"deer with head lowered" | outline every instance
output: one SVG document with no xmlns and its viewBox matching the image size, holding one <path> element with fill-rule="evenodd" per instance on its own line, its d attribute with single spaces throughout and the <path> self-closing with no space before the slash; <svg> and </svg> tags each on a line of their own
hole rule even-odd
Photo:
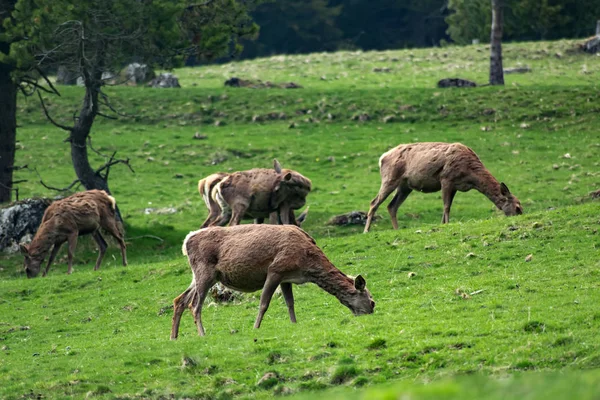
<svg viewBox="0 0 600 400">
<path fill-rule="evenodd" d="M 231 174 L 223 173 L 216 173 L 200 180 L 198 184 L 198 189 L 209 211 L 208 217 L 200 227 L 231 225 L 238 225 L 243 218 L 252 218 L 257 223 L 263 223 L 265 218 L 269 218 L 270 223 L 274 224 L 278 223 L 300 225 L 306 218 L 307 210 L 296 219 L 294 211 L 305 205 L 306 197 L 311 189 L 311 181 L 296 171 L 282 168 L 278 161 L 274 159 L 274 170 L 258 168 L 245 171 L 239 171 Z"/>
<path fill-rule="evenodd" d="M 507 216 L 520 215 L 523 211 L 520 201 L 513 195 L 505 184 L 498 182 L 486 168 L 472 149 L 460 143 L 426 142 L 400 145 L 383 154 L 380 158 L 379 163 L 381 178 L 381 186 L 378 194 L 371 202 L 364 233 L 368 232 L 374 215 L 377 209 L 394 190 L 396 193 L 388 207 L 394 229 L 398 229 L 397 210 L 413 190 L 429 193 L 442 190 L 442 197 L 444 206 L 442 223 L 448 223 L 451 205 L 457 191 L 465 192 L 475 188 L 487 197 Z"/>
<path fill-rule="evenodd" d="M 174 311 L 171 335 L 172 340 L 177 338 L 181 317 L 187 306 L 192 310 L 200 337 L 205 334 L 201 319 L 202 306 L 209 289 L 218 282 L 232 289 L 244 292 L 252 292 L 262 289 L 259 312 L 253 328 L 259 328 L 276 289 L 279 285 L 287 306 L 291 322 L 296 323 L 292 284 L 315 283 L 324 290 L 333 295 L 356 315 L 373 313 L 375 304 L 366 286 L 364 278 L 360 275 L 353 279 L 345 275 L 331 263 L 309 235 L 297 226 L 289 225 L 239 225 L 232 227 L 211 227 L 188 233 L 182 248 L 183 254 L 187 256 L 193 275 L 192 283 L 183 293 L 174 299 Z"/>
<path fill-rule="evenodd" d="M 68 241 L 68 274 L 72 273 L 73 256 L 79 235 L 91 234 L 99 247 L 99 252 L 94 270 L 98 269 L 108 246 L 99 231 L 100 227 L 113 236 L 118 242 L 121 249 L 123 265 L 127 265 L 126 248 L 122 232 L 117 221 L 115 210 L 116 206 L 115 199 L 102 190 L 91 190 L 74 194 L 63 199 L 55 201 L 46 209 L 40 225 L 32 241 L 28 246 L 21 244 L 20 249 L 25 258 L 25 268 L 28 278 L 36 277 L 39 273 L 41 264 L 50 251 L 50 255 L 43 276 L 46 275 L 62 244 Z"/>
</svg>

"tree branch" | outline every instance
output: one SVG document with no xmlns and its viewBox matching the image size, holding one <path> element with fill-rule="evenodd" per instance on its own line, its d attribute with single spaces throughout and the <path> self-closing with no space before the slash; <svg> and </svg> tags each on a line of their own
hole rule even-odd
<svg viewBox="0 0 600 400">
<path fill-rule="evenodd" d="M 38 96 L 40 100 L 45 115 L 50 122 L 57 127 L 69 132 L 73 132 L 73 127 L 69 127 L 56 122 L 49 114 L 45 104 L 42 96 L 40 92 L 38 90 Z"/>
<path fill-rule="evenodd" d="M 46 188 L 47 189 L 56 191 L 60 192 L 64 192 L 68 191 L 72 188 L 77 184 L 81 184 L 81 181 L 78 179 L 74 180 L 70 185 L 62 189 L 54 187 L 48 185 L 43 182 L 43 179 L 37 170 L 37 168 L 34 168 L 34 170 L 40 179 L 40 184 Z"/>
<path fill-rule="evenodd" d="M 36 70 L 48 85 L 53 93 L 60 97 L 61 96 L 59 92 L 48 78 L 46 74 L 39 68 L 36 67 Z"/>
</svg>

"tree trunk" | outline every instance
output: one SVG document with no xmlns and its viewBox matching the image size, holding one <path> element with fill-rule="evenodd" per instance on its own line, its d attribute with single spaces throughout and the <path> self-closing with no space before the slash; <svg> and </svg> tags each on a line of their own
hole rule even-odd
<svg viewBox="0 0 600 400">
<path fill-rule="evenodd" d="M 490 74 L 490 85 L 504 85 L 503 67 L 502 58 L 502 47 L 503 23 L 503 0 L 492 0 L 492 16 L 491 39 Z"/>
<path fill-rule="evenodd" d="M 0 63 L 0 203 L 10 202 L 12 193 L 13 172 L 16 146 L 16 116 L 17 86 L 13 81 L 11 76 L 12 66 L 6 64 Z M 1 53 L 8 53 L 9 44 L 1 41 L 0 48 Z"/>
<path fill-rule="evenodd" d="M 77 177 L 85 188 L 86 190 L 99 189 L 111 194 L 107 181 L 102 178 L 91 166 L 88 159 L 87 138 L 89 137 L 94 120 L 98 113 L 98 94 L 100 90 L 100 86 L 90 85 L 86 85 L 86 93 L 79 116 L 73 128 L 70 138 L 72 163 Z M 116 212 L 118 220 L 122 221 L 120 212 L 117 206 Z"/>
</svg>

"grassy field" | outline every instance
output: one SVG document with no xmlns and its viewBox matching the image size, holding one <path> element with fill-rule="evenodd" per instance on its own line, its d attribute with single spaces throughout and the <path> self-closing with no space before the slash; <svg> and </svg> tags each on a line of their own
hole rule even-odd
<svg viewBox="0 0 600 400">
<path fill-rule="evenodd" d="M 277 394 L 311 398 L 317 396 L 345 398 L 527 398 L 568 397 L 595 398 L 600 380 L 600 310 L 599 204 L 588 195 L 600 187 L 600 107 L 597 102 L 600 58 L 570 52 L 573 41 L 505 45 L 505 67 L 529 65 L 531 73 L 506 76 L 506 86 L 469 89 L 436 89 L 437 79 L 456 76 L 486 82 L 489 52 L 484 45 L 417 50 L 279 56 L 266 59 L 175 71 L 184 88 L 175 90 L 122 87 L 107 88 L 112 100 L 130 117 L 95 124 L 92 143 L 99 152 L 130 157 L 135 173 L 115 166 L 109 183 L 126 220 L 130 266 L 120 267 L 118 248 L 112 242 L 100 271 L 92 271 L 96 250 L 91 238 L 80 239 L 73 275 L 66 276 L 66 252 L 61 252 L 47 279 L 26 280 L 20 255 L 0 257 L 0 398 L 65 397 L 122 398 L 267 398 Z M 251 328 L 258 309 L 259 292 L 227 305 L 206 304 L 203 315 L 207 337 L 198 338 L 190 313 L 184 314 L 179 341 L 169 341 L 173 299 L 187 287 L 192 276 L 180 249 L 184 235 L 198 227 L 207 213 L 196 188 L 197 181 L 210 173 L 271 166 L 273 158 L 309 177 L 313 183 L 308 220 L 304 226 L 335 265 L 348 274 L 363 274 L 377 304 L 375 314 L 356 318 L 334 298 L 313 285 L 294 286 L 298 324 L 290 324 L 282 297 L 275 297 L 259 331 Z M 393 231 L 384 206 L 370 235 L 361 235 L 362 227 L 334 227 L 326 224 L 333 215 L 366 209 L 379 188 L 378 157 L 394 145 L 415 141 L 459 141 L 474 149 L 491 172 L 519 197 L 525 210 L 524 216 L 505 218 L 485 197 L 475 192 L 457 194 L 448 225 L 441 226 L 441 195 L 413 193 L 399 210 L 400 231 Z M 65 186 L 74 179 L 64 133 L 46 122 L 35 99 L 20 98 L 17 163 L 30 165 L 17 173 L 22 197 L 53 195 L 37 182 L 41 179 L 54 186 Z M 83 95 L 80 88 L 63 87 L 61 97 L 49 99 L 49 109 L 60 121 L 69 122 Z M 223 81 L 231 77 L 300 83 L 302 90 L 223 88 Z M 146 208 L 175 208 L 174 214 L 145 213 Z M 104 160 L 93 153 L 95 165 Z M 274 376 L 257 384 L 270 371 Z"/>
</svg>

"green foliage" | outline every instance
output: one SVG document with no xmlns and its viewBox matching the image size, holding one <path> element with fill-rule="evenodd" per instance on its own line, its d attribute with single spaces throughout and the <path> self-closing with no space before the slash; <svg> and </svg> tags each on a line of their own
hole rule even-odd
<svg viewBox="0 0 600 400">
<path fill-rule="evenodd" d="M 18 0 L 11 15 L 3 20 L 4 31 L 1 37 L 12 43 L 10 53 L 3 55 L 5 61 L 9 60 L 23 70 L 38 65 L 45 68 L 66 65 L 73 69 L 80 68 L 82 63 L 91 64 L 97 69 L 118 71 L 123 65 L 134 60 L 155 63 L 165 66 L 171 65 L 177 55 L 210 59 L 240 51 L 239 39 L 255 37 L 258 29 L 247 14 L 259 1 L 217 0 L 199 3 L 188 0 L 168 1 L 142 1 L 134 0 L 73 2 L 69 0 Z"/>
<path fill-rule="evenodd" d="M 247 43 L 243 56 L 251 58 L 260 55 L 279 53 L 308 53 L 318 49 L 322 51 L 336 49 L 337 45 L 343 34 L 341 30 L 336 24 L 336 19 L 340 14 L 342 6 L 329 6 L 329 0 L 292 0 L 280 1 L 268 2 L 258 7 L 252 15 L 260 27 L 260 33 L 258 41 Z"/>
<path fill-rule="evenodd" d="M 595 398 L 599 380 L 599 233 L 598 202 L 587 194 L 600 187 L 598 164 L 599 135 L 598 76 L 587 55 L 567 52 L 576 41 L 506 44 L 506 65 L 530 65 L 533 73 L 508 76 L 505 88 L 436 89 L 435 81 L 458 71 L 465 79 L 485 80 L 489 63 L 486 45 L 367 53 L 350 52 L 287 56 L 176 71 L 183 88 L 175 91 L 126 86 L 106 88 L 114 103 L 132 118 L 97 123 L 93 147 L 109 155 L 115 150 L 131 159 L 135 174 L 115 165 L 111 172 L 112 189 L 125 218 L 130 266 L 120 266 L 118 247 L 111 243 L 100 271 L 92 271 L 97 249 L 91 237 L 80 237 L 72 275 L 66 276 L 66 250 L 61 250 L 47 278 L 25 279 L 20 255 L 0 257 L 0 398 L 38 397 L 52 398 L 267 398 L 292 392 L 308 398 L 507 398 Z M 290 324 L 284 298 L 275 296 L 259 331 L 251 328 L 259 306 L 259 293 L 245 294 L 241 301 L 228 305 L 207 304 L 202 315 L 208 336 L 198 337 L 191 313 L 184 312 L 179 341 L 169 341 L 173 299 L 188 286 L 192 275 L 180 245 L 187 232 L 197 229 L 207 212 L 197 190 L 197 180 L 213 172 L 268 167 L 276 156 L 284 167 L 296 169 L 312 179 L 315 188 L 308 198 L 310 212 L 305 227 L 332 262 L 349 275 L 363 274 L 377 304 L 373 315 L 355 317 L 334 298 L 312 284 L 294 286 L 298 324 Z M 400 230 L 393 231 L 384 206 L 371 233 L 361 235 L 362 226 L 336 227 L 325 224 L 331 216 L 354 210 L 366 210 L 379 187 L 378 157 L 392 146 L 413 141 L 460 141 L 472 147 L 488 168 L 521 199 L 526 214 L 508 219 L 477 191 L 457 194 L 448 225 L 439 225 L 443 207 L 440 194 L 412 193 L 399 210 Z M 74 179 L 61 133 L 49 126 L 33 98 L 19 101 L 20 147 L 17 163 L 31 169 L 16 171 L 22 197 L 56 194 L 39 185 L 35 167 L 47 183 L 57 186 Z M 223 88 L 223 79 L 232 76 L 301 83 L 303 90 Z M 70 121 L 72 106 L 80 102 L 83 88 L 67 87 L 47 105 L 59 121 Z M 256 384 L 269 372 L 276 374 L 266 390 Z M 147 209 L 176 208 L 174 214 L 159 214 Z M 352 120 L 357 112 L 370 115 L 369 121 Z M 391 72 L 374 72 L 373 68 L 388 66 Z M 96 164 L 104 159 L 95 153 L 90 156 Z M 193 139 L 196 131 L 207 139 Z M 394 122 L 383 122 L 391 114 Z"/>
<path fill-rule="evenodd" d="M 504 10 L 504 40 L 549 40 L 562 38 L 588 36 L 594 33 L 597 11 L 600 6 L 600 0 L 506 0 Z M 482 41 L 489 41 L 491 24 L 491 0 L 449 0 L 448 7 L 452 12 L 446 19 L 448 26 L 447 32 L 454 41 L 460 44 L 471 43 L 472 39 L 478 39 Z"/>
</svg>

